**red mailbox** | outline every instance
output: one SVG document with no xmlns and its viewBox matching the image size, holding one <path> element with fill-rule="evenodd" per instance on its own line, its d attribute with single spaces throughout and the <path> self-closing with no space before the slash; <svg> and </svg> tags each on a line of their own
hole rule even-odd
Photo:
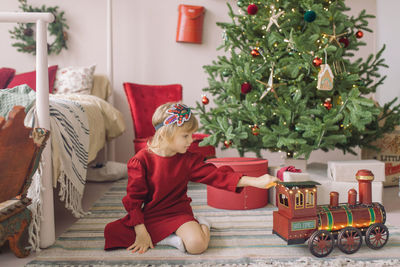
<svg viewBox="0 0 400 267">
<path fill-rule="evenodd" d="M 202 34 L 205 8 L 201 6 L 197 6 L 185 5 L 181 4 L 178 9 L 179 13 L 177 31 L 176 40 L 177 42 L 202 43 Z"/>
</svg>

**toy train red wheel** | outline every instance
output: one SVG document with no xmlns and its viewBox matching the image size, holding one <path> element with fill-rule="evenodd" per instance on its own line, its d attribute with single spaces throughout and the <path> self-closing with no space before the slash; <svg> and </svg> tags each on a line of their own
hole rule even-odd
<svg viewBox="0 0 400 267">
<path fill-rule="evenodd" d="M 312 254 L 317 257 L 324 257 L 330 254 L 334 247 L 334 238 L 332 234 L 328 231 L 324 230 L 319 230 L 315 232 L 314 232 L 309 239 L 308 244 L 309 249 Z"/>
<path fill-rule="evenodd" d="M 365 241 L 368 247 L 372 249 L 379 249 L 383 247 L 387 242 L 389 238 L 389 232 L 387 227 L 383 224 L 379 223 L 375 223 L 368 228 L 365 235 Z"/>
<path fill-rule="evenodd" d="M 340 250 L 345 253 L 348 254 L 352 254 L 359 250 L 362 244 L 362 234 L 360 230 L 356 228 L 352 227 L 346 227 L 339 232 L 337 239 L 337 244 Z"/>
</svg>

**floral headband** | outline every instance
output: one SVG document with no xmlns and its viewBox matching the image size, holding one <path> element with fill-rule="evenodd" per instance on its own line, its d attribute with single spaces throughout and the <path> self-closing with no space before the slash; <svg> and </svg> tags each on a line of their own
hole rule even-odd
<svg viewBox="0 0 400 267">
<path fill-rule="evenodd" d="M 163 123 L 161 123 L 155 126 L 155 130 L 157 130 L 163 126 L 175 123 L 177 123 L 177 126 L 182 126 L 184 122 L 189 120 L 191 115 L 191 109 L 185 105 L 183 104 L 174 104 L 171 108 L 166 111 L 167 113 L 172 114 L 166 118 Z"/>
</svg>

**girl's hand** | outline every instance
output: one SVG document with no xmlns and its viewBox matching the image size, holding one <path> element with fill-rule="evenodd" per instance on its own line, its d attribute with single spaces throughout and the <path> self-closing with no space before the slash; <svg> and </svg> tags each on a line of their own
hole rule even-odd
<svg viewBox="0 0 400 267">
<path fill-rule="evenodd" d="M 251 186 L 264 189 L 268 189 L 271 187 L 276 185 L 278 181 L 281 181 L 279 179 L 275 177 L 268 174 L 266 174 L 259 177 L 257 177 L 243 176 L 239 181 L 237 185 L 237 187 Z"/>
<path fill-rule="evenodd" d="M 154 248 L 151 238 L 144 225 L 145 224 L 135 225 L 136 238 L 135 241 L 131 246 L 126 249 L 128 250 L 132 250 L 132 253 L 139 252 L 140 254 L 144 253 L 150 248 Z"/>
<path fill-rule="evenodd" d="M 265 189 L 268 189 L 276 185 L 278 181 L 281 181 L 276 177 L 272 176 L 268 174 L 266 174 L 257 178 L 258 186 L 255 187 L 257 187 Z"/>
</svg>

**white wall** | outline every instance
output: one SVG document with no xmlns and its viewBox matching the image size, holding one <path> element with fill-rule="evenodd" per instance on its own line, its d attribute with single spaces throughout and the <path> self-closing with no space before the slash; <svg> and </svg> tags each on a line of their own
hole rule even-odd
<svg viewBox="0 0 400 267">
<path fill-rule="evenodd" d="M 131 0 L 113 0 L 114 72 L 114 97 L 115 105 L 124 115 L 127 125 L 127 131 L 116 140 L 116 156 L 118 161 L 125 162 L 133 155 L 133 127 L 129 109 L 122 86 L 122 82 L 131 82 L 153 84 L 182 83 L 184 90 L 184 103 L 194 106 L 196 101 L 201 101 L 202 88 L 207 87 L 207 77 L 202 68 L 203 65 L 209 64 L 223 51 L 215 51 L 222 42 L 222 30 L 216 26 L 216 21 L 229 21 L 226 4 L 227 1 L 237 10 L 236 0 L 223 1 L 219 0 L 198 1 L 192 0 L 181 1 L 173 0 L 166 1 L 162 0 L 147 1 Z M 45 5 L 50 6 L 58 6 L 64 11 L 69 27 L 69 49 L 56 56 L 50 56 L 48 64 L 58 64 L 60 68 L 71 65 L 78 66 L 97 64 L 96 73 L 106 74 L 106 0 L 71 0 L 67 1 L 47 0 L 28 0 L 28 4 L 35 6 Z M 176 43 L 175 38 L 178 13 L 177 8 L 180 3 L 196 5 L 203 5 L 206 9 L 203 37 L 203 44 Z M 8 31 L 13 28 L 13 24 L 0 24 L 0 35 L 2 39 L 0 46 L 1 55 L 0 59 L 1 65 L 14 68 L 19 72 L 31 71 L 35 64 L 34 56 L 17 52 L 15 48 L 11 46 L 12 40 Z M 376 0 L 351 0 L 346 2 L 352 9 L 351 14 L 358 14 L 361 9 L 365 8 L 369 13 L 376 14 Z M 312 154 L 310 161 L 324 162 L 331 159 L 358 158 L 358 156 L 344 155 L 339 151 L 327 153 L 317 151 Z M 369 44 L 360 51 L 360 55 L 364 56 L 375 51 L 375 34 L 366 33 L 364 40 Z M 18 0 L 0 0 L 0 11 L 18 11 Z M 276 164 L 282 161 L 280 154 L 264 152 L 263 156 L 269 160 L 271 164 Z M 238 156 L 234 150 L 227 150 L 222 152 L 218 150 L 218 156 Z M 370 27 L 375 31 L 376 27 L 375 22 L 371 21 Z"/>
<path fill-rule="evenodd" d="M 382 104 L 391 100 L 395 97 L 400 97 L 400 88 L 399 83 L 397 80 L 400 74 L 400 40 L 397 27 L 399 26 L 399 14 L 397 13 L 400 9 L 400 1 L 396 0 L 387 0 L 383 1 L 377 1 L 377 17 L 379 18 L 377 22 L 377 43 L 379 48 L 386 44 L 386 49 L 383 55 L 389 67 L 388 69 L 384 69 L 380 74 L 388 76 L 383 86 L 377 91 L 376 96 L 377 100 Z"/>
</svg>

